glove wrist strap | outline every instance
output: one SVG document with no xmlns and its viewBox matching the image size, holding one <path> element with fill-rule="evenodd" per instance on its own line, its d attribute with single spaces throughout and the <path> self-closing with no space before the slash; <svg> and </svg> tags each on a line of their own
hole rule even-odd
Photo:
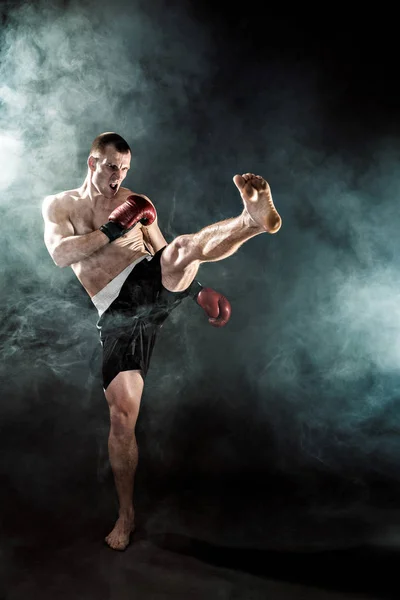
<svg viewBox="0 0 400 600">
<path fill-rule="evenodd" d="M 189 294 L 192 298 L 192 299 L 196 301 L 199 293 L 200 293 L 203 288 L 203 286 L 196 280 L 194 280 L 190 286 L 189 289 Z"/>
<path fill-rule="evenodd" d="M 110 221 L 105 224 L 101 226 L 100 226 L 99 230 L 101 231 L 109 238 L 110 242 L 111 242 L 120 237 L 123 235 L 124 231 L 121 227 L 121 226 L 116 223 L 112 221 Z"/>
</svg>

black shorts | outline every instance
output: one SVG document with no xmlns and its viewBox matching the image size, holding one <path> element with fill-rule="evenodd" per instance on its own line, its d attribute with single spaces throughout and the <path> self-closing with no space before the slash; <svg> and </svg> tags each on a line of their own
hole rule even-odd
<svg viewBox="0 0 400 600">
<path fill-rule="evenodd" d="M 103 362 L 102 366 L 103 386 L 105 390 L 119 372 L 129 370 L 141 370 L 143 378 L 146 376 L 158 331 L 170 313 L 190 292 L 190 287 L 182 292 L 169 292 L 162 284 L 160 259 L 164 247 L 150 260 L 144 259 L 135 266 L 124 283 L 118 296 L 98 320 L 97 324 L 103 349 Z"/>
</svg>

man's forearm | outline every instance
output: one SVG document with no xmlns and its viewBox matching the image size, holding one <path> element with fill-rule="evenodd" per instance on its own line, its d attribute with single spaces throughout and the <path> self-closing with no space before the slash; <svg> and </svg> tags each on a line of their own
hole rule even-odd
<svg viewBox="0 0 400 600">
<path fill-rule="evenodd" d="M 62 240 L 52 253 L 52 257 L 56 265 L 60 267 L 65 267 L 85 259 L 103 247 L 109 244 L 109 240 L 106 235 L 99 230 L 87 234 L 67 237 Z"/>
</svg>

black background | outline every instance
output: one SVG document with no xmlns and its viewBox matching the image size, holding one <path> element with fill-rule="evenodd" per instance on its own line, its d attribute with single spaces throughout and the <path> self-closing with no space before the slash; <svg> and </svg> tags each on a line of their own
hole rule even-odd
<svg viewBox="0 0 400 600">
<path fill-rule="evenodd" d="M 22 219 L 5 191 L 7 241 L 2 270 L 3 299 L 0 494 L 2 520 L 0 565 L 6 598 L 244 598 L 346 598 L 357 592 L 371 598 L 398 598 L 397 567 L 400 518 L 399 374 L 392 357 L 397 338 L 397 256 L 400 111 L 398 84 L 398 38 L 394 8 L 356 9 L 327 4 L 315 11 L 248 1 L 240 6 L 182 1 L 139 5 L 158 33 L 176 31 L 181 45 L 169 55 L 174 33 L 147 41 L 140 65 L 153 88 L 140 101 L 144 119 L 154 113 L 149 131 L 132 145 L 134 161 L 129 184 L 153 198 L 167 239 L 236 213 L 239 205 L 229 177 L 252 169 L 268 178 L 284 225 L 277 236 L 252 240 L 225 262 L 203 266 L 198 279 L 226 294 L 234 307 L 230 324 L 222 331 L 209 327 L 199 308 L 189 302 L 171 317 L 159 338 L 147 382 L 137 429 L 140 457 L 135 496 L 138 527 L 133 543 L 124 554 L 114 553 L 101 543 L 114 521 L 117 507 L 107 455 L 108 414 L 99 379 L 100 355 L 92 306 L 69 271 L 55 268 L 42 245 L 39 193 Z M 98 131 L 117 128 L 123 136 L 136 91 L 122 89 L 115 119 L 103 124 L 89 109 L 79 116 L 88 123 L 79 140 L 76 164 L 82 176 L 87 146 Z M 198 58 L 189 43 L 190 69 L 178 72 L 180 92 L 160 74 L 170 69 L 171 56 L 183 61 L 187 22 L 194 24 L 203 37 L 201 77 L 196 76 Z M 134 7 L 118 2 L 113 7 L 91 4 L 88 13 L 98 23 L 114 18 L 133 20 Z M 352 301 L 348 321 L 330 301 L 340 282 L 342 302 Z M 13 29 L 17 3 L 2 4 L 4 31 Z M 58 150 L 54 160 L 62 160 L 63 186 L 79 184 L 69 178 L 68 157 Z M 51 171 L 47 155 L 39 155 L 35 168 Z M 66 15 L 75 5 L 58 3 L 56 13 Z M 28 240 L 35 246 L 30 260 L 22 251 Z M 25 133 L 28 148 L 37 149 L 34 138 Z M 52 132 L 48 142 L 57 148 L 57 136 Z M 120 68 L 114 56 L 110 68 Z"/>
</svg>

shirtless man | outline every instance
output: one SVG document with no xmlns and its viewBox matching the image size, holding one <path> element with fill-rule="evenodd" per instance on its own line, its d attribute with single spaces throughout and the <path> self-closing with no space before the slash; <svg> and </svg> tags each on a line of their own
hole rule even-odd
<svg viewBox="0 0 400 600">
<path fill-rule="evenodd" d="M 93 142 L 87 162 L 87 175 L 81 187 L 46 197 L 42 209 L 45 226 L 45 243 L 55 264 L 60 267 L 71 266 L 101 315 L 97 324 L 103 349 L 103 386 L 110 413 L 109 455 L 119 501 L 119 516 L 113 529 L 105 539 L 109 546 L 118 550 L 125 550 L 134 527 L 133 487 L 138 458 L 138 451 L 134 432 L 146 375 L 157 332 L 170 311 L 186 296 L 193 295 L 204 309 L 213 325 L 224 325 L 230 317 L 230 305 L 222 295 L 194 282 L 200 264 L 220 260 L 231 255 L 247 240 L 262 233 L 275 233 L 281 228 L 281 219 L 274 206 L 268 183 L 262 177 L 251 174 L 235 175 L 233 180 L 243 200 L 243 209 L 239 216 L 206 227 L 194 234 L 180 235 L 168 245 L 160 231 L 154 206 L 148 198 L 121 187 L 130 167 L 131 152 L 127 142 L 117 134 L 108 132 L 98 136 Z"/>
</svg>

